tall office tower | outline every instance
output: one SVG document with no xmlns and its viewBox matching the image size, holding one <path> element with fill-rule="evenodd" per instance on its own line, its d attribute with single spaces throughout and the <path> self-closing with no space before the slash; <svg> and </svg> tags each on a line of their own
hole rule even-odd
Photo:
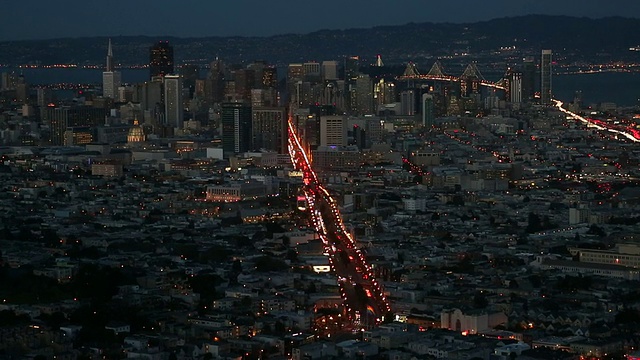
<svg viewBox="0 0 640 360">
<path fill-rule="evenodd" d="M 304 75 L 303 65 L 299 63 L 293 63 L 288 65 L 287 74 L 287 91 L 289 98 L 289 103 L 296 108 L 298 108 L 301 100 L 298 97 L 297 93 L 298 83 L 303 81 Z"/>
<path fill-rule="evenodd" d="M 249 101 L 251 98 L 251 89 L 255 87 L 256 81 L 256 74 L 254 70 L 248 69 L 239 69 L 234 72 L 235 92 L 235 98 L 244 101 Z"/>
<path fill-rule="evenodd" d="M 422 120 L 422 124 L 424 127 L 431 128 L 435 123 L 435 109 L 434 96 L 426 93 L 422 95 L 421 108 Z"/>
<path fill-rule="evenodd" d="M 366 131 L 364 127 L 359 125 L 360 124 L 354 124 L 352 130 L 351 129 L 353 142 L 358 148 L 359 149 L 363 149 L 368 148 L 368 144 Z"/>
<path fill-rule="evenodd" d="M 222 136 L 222 145 L 224 153 L 240 153 L 250 150 L 252 137 L 252 111 L 251 106 L 241 102 L 235 102 L 231 103 L 222 103 L 221 108 Z"/>
<path fill-rule="evenodd" d="M 53 100 L 53 93 L 51 89 L 45 88 L 37 88 L 36 93 L 37 102 L 37 106 L 42 107 L 46 106 L 52 102 Z"/>
<path fill-rule="evenodd" d="M 577 90 L 574 95 L 574 104 L 578 107 L 576 108 L 581 109 L 583 104 L 583 95 L 581 90 Z"/>
<path fill-rule="evenodd" d="M 264 70 L 267 66 L 267 62 L 263 60 L 258 60 L 260 61 L 255 61 L 247 66 L 247 69 L 253 71 L 254 75 L 254 84 L 252 84 L 252 88 L 263 88 L 263 82 L 262 82 L 264 74 Z"/>
<path fill-rule="evenodd" d="M 150 78 L 158 76 L 163 76 L 174 73 L 174 64 L 173 47 L 169 45 L 168 41 L 160 41 L 150 48 L 149 57 Z"/>
<path fill-rule="evenodd" d="M 278 85 L 278 80 L 277 67 L 275 66 L 268 66 L 263 69 L 262 78 L 262 86 L 265 88 L 270 88 L 277 89 Z"/>
<path fill-rule="evenodd" d="M 321 65 L 321 67 L 322 79 L 326 81 L 329 80 L 338 80 L 338 62 L 336 61 L 323 61 Z"/>
<path fill-rule="evenodd" d="M 303 70 L 304 76 L 307 81 L 312 81 L 319 80 L 321 75 L 321 64 L 317 62 L 313 61 L 315 62 L 309 62 L 303 63 Z"/>
<path fill-rule="evenodd" d="M 295 84 L 294 93 L 291 100 L 295 100 L 295 104 L 296 108 L 308 108 L 310 104 L 314 103 L 313 99 L 312 88 L 311 83 L 306 81 L 299 81 Z"/>
<path fill-rule="evenodd" d="M 23 104 L 29 104 L 30 90 L 29 85 L 26 80 L 25 76 L 21 74 L 17 78 L 15 89 L 16 94 L 15 96 L 18 103 Z"/>
<path fill-rule="evenodd" d="M 164 89 L 164 103 L 165 125 L 169 127 L 178 128 L 182 128 L 184 119 L 183 115 L 184 111 L 183 98 L 182 93 L 183 85 L 182 77 L 178 75 L 165 75 L 163 79 Z"/>
<path fill-rule="evenodd" d="M 356 80 L 357 111 L 358 114 L 363 115 L 369 115 L 374 113 L 375 111 L 373 104 L 373 84 L 371 79 L 369 75 L 363 74 L 359 74 Z"/>
<path fill-rule="evenodd" d="M 541 102 L 543 105 L 547 105 L 551 104 L 552 94 L 552 50 L 542 50 L 541 67 Z"/>
<path fill-rule="evenodd" d="M 344 78 L 346 82 L 350 83 L 355 82 L 359 73 L 359 56 L 351 56 L 345 58 L 345 62 L 344 69 L 345 74 Z"/>
<path fill-rule="evenodd" d="M 416 94 L 415 90 L 406 90 L 401 92 L 400 96 L 401 110 L 401 114 L 404 115 L 412 116 L 416 114 Z"/>
<path fill-rule="evenodd" d="M 106 60 L 106 67 L 103 73 L 103 95 L 105 98 L 109 98 L 118 100 L 118 89 L 121 84 L 121 73 L 114 70 L 113 61 L 113 55 L 111 39 L 109 39 L 107 55 Z"/>
<path fill-rule="evenodd" d="M 379 106 L 385 104 L 389 104 L 395 102 L 395 98 L 396 94 L 395 90 L 395 84 L 388 80 L 386 82 L 384 78 L 381 78 L 375 82 L 373 92 L 374 90 L 374 106 Z"/>
<path fill-rule="evenodd" d="M 195 92 L 196 81 L 199 79 L 199 73 L 200 69 L 198 65 L 194 64 L 184 64 L 180 69 L 180 75 L 182 75 L 184 88 L 189 90 L 189 96 L 192 97 Z"/>
<path fill-rule="evenodd" d="M 343 112 L 344 108 L 344 89 L 343 80 L 337 81 L 325 81 L 322 87 L 322 91 L 320 95 L 320 99 L 319 103 L 325 105 L 331 105 L 342 110 L 339 112 Z"/>
<path fill-rule="evenodd" d="M 536 66 L 534 57 L 529 56 L 524 58 L 523 62 L 522 73 L 522 92 L 523 100 L 528 101 L 534 98 L 535 93 L 536 71 Z"/>
<path fill-rule="evenodd" d="M 345 91 L 344 89 L 345 98 L 346 110 L 351 113 L 355 114 L 358 113 L 358 104 L 356 83 L 359 73 L 359 56 L 350 56 L 345 58 L 344 63 L 344 81 Z"/>
<path fill-rule="evenodd" d="M 279 107 L 262 107 L 260 108 L 252 108 L 252 149 L 257 150 L 263 149 L 276 152 L 282 154 L 287 151 L 286 140 L 287 142 L 286 131 L 286 109 Z"/>
<path fill-rule="evenodd" d="M 510 75 L 509 84 L 509 101 L 513 103 L 521 103 L 523 100 L 523 93 L 522 89 L 523 79 L 523 74 L 517 71 L 513 71 Z"/>
<path fill-rule="evenodd" d="M 273 107 L 277 106 L 277 91 L 273 88 L 266 88 L 262 89 L 251 89 L 251 103 L 252 107 Z"/>
<path fill-rule="evenodd" d="M 3 91 L 13 89 L 15 85 L 13 82 L 14 76 L 10 73 L 4 72 L 0 74 L 0 91 Z"/>
<path fill-rule="evenodd" d="M 224 99 L 225 73 L 226 69 L 223 63 L 220 59 L 216 58 L 210 65 L 210 69 L 205 86 L 205 97 L 208 103 L 221 103 Z"/>
<path fill-rule="evenodd" d="M 149 81 L 144 83 L 135 85 L 136 87 L 136 96 L 141 105 L 142 110 L 146 110 L 150 111 L 154 110 L 159 111 L 165 109 L 161 109 L 162 101 L 163 97 L 162 88 L 163 83 L 159 81 Z"/>
<path fill-rule="evenodd" d="M 320 146 L 343 146 L 347 145 L 346 138 L 346 125 L 347 121 L 345 116 L 319 116 L 320 126 Z"/>
<path fill-rule="evenodd" d="M 69 128 L 82 127 L 94 127 L 104 124 L 104 119 L 108 112 L 105 108 L 97 108 L 86 106 L 75 106 L 73 107 L 62 107 L 58 108 L 50 107 L 45 108 L 45 112 L 44 117 L 48 119 L 50 130 L 50 139 L 51 145 L 64 145 L 65 141 L 65 133 Z"/>
</svg>

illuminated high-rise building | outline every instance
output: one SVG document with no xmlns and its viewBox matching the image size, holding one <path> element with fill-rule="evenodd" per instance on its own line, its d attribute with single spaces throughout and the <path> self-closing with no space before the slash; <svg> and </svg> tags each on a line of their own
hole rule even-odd
<svg viewBox="0 0 640 360">
<path fill-rule="evenodd" d="M 541 103 L 544 105 L 548 105 L 551 103 L 552 95 L 552 50 L 542 50 L 541 67 Z"/>
<path fill-rule="evenodd" d="M 401 110 L 401 114 L 404 115 L 412 116 L 416 114 L 416 90 L 410 89 L 401 92 L 400 96 Z"/>
<path fill-rule="evenodd" d="M 523 100 L 523 93 L 522 89 L 523 81 L 523 74 L 517 71 L 513 71 L 510 75 L 509 84 L 509 101 L 513 103 L 521 103 Z"/>
<path fill-rule="evenodd" d="M 293 63 L 288 65 L 287 74 L 287 92 L 289 96 L 289 101 L 291 105 L 296 108 L 299 108 L 302 101 L 303 100 L 299 98 L 298 83 L 303 81 L 304 75 L 304 71 L 302 63 Z"/>
<path fill-rule="evenodd" d="M 255 151 L 263 149 L 280 153 L 286 153 L 287 149 L 286 144 L 286 128 L 287 114 L 285 108 L 273 107 L 262 107 L 258 108 L 252 108 L 252 124 L 251 128 L 252 134 L 252 147 Z"/>
<path fill-rule="evenodd" d="M 174 73 L 174 64 L 173 47 L 169 45 L 168 41 L 160 41 L 150 48 L 150 58 L 149 62 L 150 76 L 152 78 L 158 76 L 163 76 Z"/>
<path fill-rule="evenodd" d="M 347 83 L 353 83 L 357 79 L 359 72 L 359 56 L 350 56 L 345 58 L 345 63 L 344 68 L 345 76 L 344 78 Z"/>
<path fill-rule="evenodd" d="M 118 100 L 118 89 L 121 84 L 121 73 L 114 70 L 113 59 L 113 55 L 111 39 L 109 39 L 107 55 L 106 60 L 106 67 L 103 73 L 103 95 L 104 97 Z"/>
<path fill-rule="evenodd" d="M 252 108 L 247 104 L 240 102 L 229 102 L 221 104 L 222 139 L 222 145 L 225 153 L 239 153 L 248 151 L 251 147 L 252 133 Z"/>
<path fill-rule="evenodd" d="M 268 66 L 263 69 L 262 78 L 262 86 L 266 88 L 271 88 L 276 89 L 278 86 L 278 80 L 277 67 L 273 66 Z"/>
<path fill-rule="evenodd" d="M 320 146 L 343 146 L 347 145 L 346 128 L 347 121 L 346 116 L 320 116 Z"/>
<path fill-rule="evenodd" d="M 363 115 L 368 115 L 373 114 L 375 110 L 373 104 L 373 84 L 371 79 L 369 75 L 363 74 L 359 74 L 356 80 L 357 111 L 358 114 Z"/>
<path fill-rule="evenodd" d="M 45 114 L 42 116 L 48 120 L 50 131 L 50 141 L 51 145 L 64 145 L 66 137 L 65 132 L 70 128 L 80 127 L 87 128 L 95 127 L 104 123 L 107 110 L 103 108 L 96 108 L 88 106 L 76 106 L 70 107 L 66 106 L 61 108 L 50 107 L 44 108 Z"/>
<path fill-rule="evenodd" d="M 423 127 L 431 128 L 435 123 L 435 111 L 434 96 L 431 94 L 426 94 L 426 93 L 422 95 L 421 103 L 422 123 Z"/>
<path fill-rule="evenodd" d="M 164 91 L 164 106 L 165 124 L 170 127 L 177 128 L 182 128 L 184 119 L 183 115 L 184 111 L 183 98 L 182 94 L 183 86 L 182 76 L 176 75 L 167 75 L 163 77 Z"/>
</svg>

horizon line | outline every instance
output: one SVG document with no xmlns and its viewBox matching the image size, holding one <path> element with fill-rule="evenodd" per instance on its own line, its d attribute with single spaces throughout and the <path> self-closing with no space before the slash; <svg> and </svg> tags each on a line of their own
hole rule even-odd
<svg viewBox="0 0 640 360">
<path fill-rule="evenodd" d="M 418 22 L 412 21 L 400 24 L 376 25 L 365 27 L 335 28 L 325 28 L 304 32 L 286 32 L 269 35 L 192 35 L 188 36 L 174 35 L 146 34 L 124 35 L 116 35 L 112 34 L 108 35 L 70 36 L 43 38 L 32 38 L 5 40 L 0 40 L 0 43 L 15 42 L 45 41 L 60 40 L 88 39 L 93 38 L 122 38 L 151 37 L 156 38 L 160 37 L 178 39 L 195 39 L 218 38 L 266 38 L 295 35 L 308 35 L 321 32 L 330 31 L 340 31 L 363 30 L 390 27 L 400 27 L 410 25 L 437 24 L 438 25 L 467 25 L 484 23 L 498 20 L 522 18 L 527 17 L 548 17 L 559 18 L 563 17 L 568 18 L 594 20 L 615 19 L 640 20 L 640 17 L 631 17 L 619 15 L 604 16 L 598 17 L 566 15 L 536 14 L 527 14 L 523 15 L 505 16 L 492 18 L 485 20 L 471 21 L 461 22 L 445 21 L 440 22 L 436 21 L 430 21 Z"/>
</svg>

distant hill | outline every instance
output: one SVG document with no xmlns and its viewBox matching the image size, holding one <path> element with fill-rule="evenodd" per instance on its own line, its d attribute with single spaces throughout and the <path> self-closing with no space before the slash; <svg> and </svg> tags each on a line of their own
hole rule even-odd
<svg viewBox="0 0 640 360">
<path fill-rule="evenodd" d="M 538 54 L 541 48 L 550 48 L 566 57 L 575 57 L 589 61 L 595 59 L 637 59 L 639 53 L 629 52 L 629 47 L 640 45 L 640 19 L 614 17 L 597 19 L 556 16 L 531 15 L 464 24 L 440 23 L 411 23 L 399 26 L 383 26 L 364 29 L 332 30 L 323 30 L 301 35 L 289 34 L 266 37 L 246 37 L 162 38 L 174 44 L 177 63 L 185 61 L 205 63 L 217 56 L 231 62 L 242 62 L 261 59 L 278 64 L 298 61 L 336 59 L 349 55 L 359 55 L 371 62 L 376 54 L 381 54 L 386 63 L 402 63 L 410 60 L 419 62 L 460 53 L 468 53 L 472 59 L 496 56 L 496 50 L 504 46 L 515 46 L 524 53 Z M 31 41 L 18 41 L 0 42 L 0 64 L 53 63 L 103 64 L 106 52 L 107 37 L 92 37 Z M 126 65 L 141 64 L 148 62 L 148 47 L 161 38 L 140 36 L 112 37 L 116 61 Z"/>
</svg>

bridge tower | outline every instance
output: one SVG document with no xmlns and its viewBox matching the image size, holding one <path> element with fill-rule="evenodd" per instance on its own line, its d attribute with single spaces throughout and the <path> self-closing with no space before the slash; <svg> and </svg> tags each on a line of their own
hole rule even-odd
<svg viewBox="0 0 640 360">
<path fill-rule="evenodd" d="M 482 81 L 485 81 L 485 79 L 482 75 L 477 67 L 476 63 L 470 63 L 467 67 L 463 73 L 460 77 L 461 96 L 468 97 L 472 94 L 480 94 L 480 86 Z"/>
<path fill-rule="evenodd" d="M 414 88 L 415 86 L 415 79 L 419 79 L 420 78 L 420 74 L 416 66 L 413 62 L 409 62 L 406 67 L 404 72 L 402 76 L 407 80 L 407 88 Z"/>
</svg>

